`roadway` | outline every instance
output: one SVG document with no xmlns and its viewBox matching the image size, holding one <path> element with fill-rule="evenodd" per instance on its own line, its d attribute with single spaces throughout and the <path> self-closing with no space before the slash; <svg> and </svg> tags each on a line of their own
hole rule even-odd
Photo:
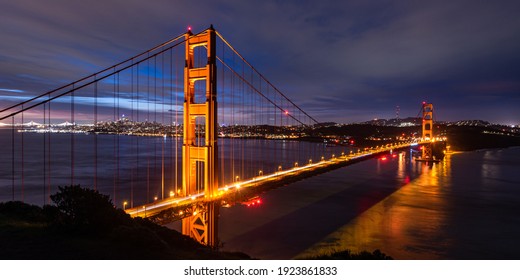
<svg viewBox="0 0 520 280">
<path fill-rule="evenodd" d="M 153 217 L 166 210 L 174 208 L 177 209 L 186 209 L 193 205 L 208 202 L 222 200 L 225 196 L 236 192 L 241 189 L 258 188 L 273 183 L 282 184 L 308 177 L 347 165 L 353 163 L 368 159 L 383 154 L 413 147 L 418 145 L 430 143 L 429 141 L 419 141 L 395 144 L 390 144 L 383 146 L 374 148 L 370 148 L 363 151 L 360 150 L 356 153 L 343 154 L 327 159 L 322 158 L 322 160 L 318 162 L 309 161 L 307 164 L 284 170 L 279 170 L 275 173 L 256 176 L 250 179 L 238 182 L 218 188 L 217 195 L 213 197 L 206 197 L 204 192 L 187 196 L 178 197 L 174 196 L 170 197 L 147 204 L 132 208 L 126 209 L 125 212 L 133 217 Z M 178 210 L 177 216 L 181 218 L 190 213 L 183 213 L 183 210 Z"/>
</svg>

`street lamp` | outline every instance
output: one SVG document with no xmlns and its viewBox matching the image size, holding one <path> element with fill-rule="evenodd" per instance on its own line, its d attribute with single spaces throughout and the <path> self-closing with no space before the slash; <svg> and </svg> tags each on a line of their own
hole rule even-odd
<svg viewBox="0 0 520 280">
<path fill-rule="evenodd" d="M 263 175 L 263 171 L 261 170 L 259 170 L 259 176 L 262 176 Z"/>
<path fill-rule="evenodd" d="M 125 201 L 123 203 L 123 210 L 125 210 L 128 203 L 129 202 Z"/>
</svg>

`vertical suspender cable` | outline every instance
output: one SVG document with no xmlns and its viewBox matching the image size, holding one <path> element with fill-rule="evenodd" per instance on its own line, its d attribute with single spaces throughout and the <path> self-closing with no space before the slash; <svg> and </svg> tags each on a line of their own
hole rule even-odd
<svg viewBox="0 0 520 280">
<path fill-rule="evenodd" d="M 75 111 L 74 100 L 75 94 L 74 90 L 71 93 L 71 186 L 75 185 L 74 184 L 74 152 L 75 142 L 74 144 L 75 138 L 75 115 L 74 117 Z M 72 85 L 73 89 L 74 89 L 75 85 L 75 84 Z"/>
<path fill-rule="evenodd" d="M 147 120 L 146 120 L 149 126 L 151 124 L 150 119 L 150 102 L 151 104 L 150 95 L 150 61 L 151 60 L 147 59 L 147 109 Z M 147 172 L 146 187 L 147 191 L 146 198 L 146 203 L 150 203 L 150 158 L 151 156 L 149 152 L 147 152 Z M 148 145 L 147 146 L 149 149 L 150 145 L 150 136 L 147 140 Z M 148 56 L 149 58 L 149 53 Z"/>
<path fill-rule="evenodd" d="M 43 202 L 42 206 L 46 204 L 46 186 L 47 176 L 46 178 L 47 172 L 46 167 L 47 160 L 46 156 L 47 156 L 47 150 L 46 136 L 48 132 L 47 133 L 46 124 L 46 111 L 47 103 L 43 104 L 43 126 L 44 130 L 43 137 Z"/>
<path fill-rule="evenodd" d="M 245 84 L 242 80 L 241 85 L 241 93 L 240 91 L 241 97 L 241 115 L 242 119 L 241 123 L 242 127 L 241 134 L 241 166 L 241 170 L 240 179 L 244 179 L 242 178 L 245 177 L 244 171 L 245 163 L 247 159 L 245 155 L 244 149 L 244 145 L 245 141 L 247 141 L 245 137 L 245 131 L 246 127 L 245 118 L 246 111 L 245 110 Z M 242 65 L 242 78 L 245 79 L 245 67 L 243 62 Z"/>
<path fill-rule="evenodd" d="M 254 116 L 256 113 L 256 111 L 253 111 L 253 106 L 254 102 L 253 101 L 253 95 L 254 93 L 252 88 L 251 87 L 251 92 L 249 96 L 249 119 L 250 117 L 249 124 L 249 129 L 253 128 L 253 129 L 252 133 L 254 137 L 254 131 L 255 126 L 254 121 Z M 253 150 L 250 146 L 249 151 L 250 149 L 250 158 L 248 176 L 254 176 L 253 159 Z M 253 73 L 251 70 L 251 82 L 254 86 L 254 82 Z M 252 142 L 254 143 L 257 141 L 253 140 Z M 250 137 L 249 137 L 249 139 L 255 139 Z"/>
<path fill-rule="evenodd" d="M 178 107 L 179 109 L 178 100 L 178 93 L 176 92 L 178 88 L 178 69 L 179 68 L 175 67 L 175 86 L 174 90 L 175 98 L 175 109 L 174 107 L 175 115 L 175 124 L 174 122 L 175 130 L 175 191 L 176 195 L 177 195 L 179 191 L 178 186 L 179 181 L 178 174 L 178 148 L 179 134 L 178 130 L 179 126 L 178 117 L 179 112 Z"/>
<path fill-rule="evenodd" d="M 225 184 L 224 180 L 225 176 L 225 164 L 224 160 L 225 150 L 225 144 L 220 144 L 219 147 L 220 166 L 219 175 L 219 185 Z M 224 67 L 221 67 L 221 72 L 219 76 L 220 80 L 218 84 L 220 87 L 219 95 L 221 102 L 220 104 L 225 104 L 225 87 L 224 82 L 225 84 L 224 73 Z M 225 108 L 219 110 L 222 117 L 220 121 L 219 128 L 221 132 L 224 129 L 223 124 L 225 124 L 226 119 L 225 118 L 225 112 L 226 114 Z M 221 55 L 223 60 L 225 59 L 224 46 L 223 44 L 221 50 L 222 51 Z M 225 143 L 223 140 L 221 143 Z"/>
<path fill-rule="evenodd" d="M 174 117 L 173 114 L 173 89 L 172 91 L 173 83 L 173 49 L 170 49 L 169 54 L 170 54 L 169 67 L 169 74 L 168 89 L 167 93 L 169 96 L 169 108 L 167 113 L 169 117 L 168 126 L 167 124 L 168 130 L 168 134 L 169 164 L 170 169 L 168 172 L 170 176 L 170 181 L 169 186 L 170 196 L 174 190 L 174 186 L 175 182 L 174 174 L 173 149 L 173 139 L 172 135 L 173 131 L 173 127 L 172 126 Z"/>
<path fill-rule="evenodd" d="M 173 127 L 171 126 L 173 123 L 173 100 L 173 94 L 174 92 L 172 88 L 173 86 L 173 50 L 171 47 L 170 52 L 170 58 L 169 65 L 170 75 L 168 87 L 169 89 L 168 94 L 169 92 L 169 110 L 168 114 L 170 118 L 169 117 L 168 129 L 169 135 L 168 139 L 169 143 L 169 152 L 170 150 L 169 159 L 170 172 L 171 181 L 169 186 L 170 191 L 174 191 L 173 186 L 174 188 L 175 180 L 174 175 L 175 173 L 173 167 L 174 167 L 173 158 L 173 136 L 172 138 Z"/>
<path fill-rule="evenodd" d="M 161 155 L 161 198 L 164 199 L 165 178 L 164 165 L 164 153 L 165 143 L 166 139 L 164 137 L 161 142 L 161 150 L 162 148 Z M 161 67 L 162 71 L 161 76 L 162 80 L 161 101 L 162 107 L 161 120 L 161 124 L 164 129 L 164 88 L 165 84 L 164 83 L 164 55 L 161 55 Z M 161 131 L 164 135 L 165 131 Z"/>
<path fill-rule="evenodd" d="M 116 177 L 117 172 L 116 155 L 117 130 L 118 122 L 117 124 L 116 103 L 116 75 L 114 75 L 113 78 L 113 121 L 116 126 L 116 132 L 114 136 L 113 137 L 113 160 L 114 164 L 113 185 L 113 191 L 112 198 L 114 201 L 115 206 L 116 193 L 116 185 L 117 175 Z"/>
<path fill-rule="evenodd" d="M 154 89 L 154 113 L 153 130 L 153 134 L 157 136 L 157 125 L 156 127 L 157 121 L 157 65 L 156 56 L 154 56 L 154 61 L 153 65 L 154 73 L 153 77 Z M 154 155 L 153 162 L 154 160 L 153 176 L 154 182 L 156 182 L 157 174 L 157 144 L 155 140 L 154 142 Z M 156 196 L 157 198 L 157 185 L 155 185 L 154 196 L 154 200 Z"/>
<path fill-rule="evenodd" d="M 231 159 L 232 157 L 231 166 L 232 170 L 231 183 L 234 182 L 236 174 L 236 169 L 235 171 L 236 164 L 235 157 L 236 151 L 235 142 L 236 138 L 235 135 L 236 131 L 235 110 L 235 104 L 237 99 L 236 96 L 236 91 L 235 93 L 236 85 L 235 87 L 236 81 L 235 76 L 231 75 L 230 74 L 231 80 L 231 87 L 230 102 L 232 107 L 231 108 L 231 120 L 232 126 L 231 133 L 232 131 L 231 154 Z M 235 56 L 233 56 L 233 65 L 235 65 Z"/>
<path fill-rule="evenodd" d="M 261 100 L 260 96 L 257 95 L 258 99 L 259 99 L 260 107 L 260 134 L 262 136 L 259 141 L 261 145 L 260 147 L 260 151 L 262 151 L 266 140 L 265 138 L 266 134 L 263 130 L 264 124 L 268 124 L 267 123 L 264 119 L 265 112 L 264 111 L 264 104 L 263 100 Z M 260 166 L 260 170 L 264 170 L 264 163 L 265 159 L 263 155 L 259 156 L 260 160 L 261 158 Z M 262 81 L 260 78 L 260 88 L 262 92 L 264 92 L 262 89 Z M 255 171 L 259 173 L 261 172 L 259 171 Z"/>
<path fill-rule="evenodd" d="M 14 201 L 15 199 L 15 121 L 14 116 L 12 116 L 11 133 L 11 144 L 12 148 L 11 167 L 12 174 L 11 183 L 12 183 L 11 187 L 12 195 L 11 200 Z"/>
<path fill-rule="evenodd" d="M 133 126 L 135 125 L 134 106 L 135 101 L 134 98 L 134 67 L 130 68 L 131 74 L 131 79 L 130 83 L 131 91 L 131 112 L 130 116 L 131 120 L 131 125 Z M 134 203 L 133 199 L 134 177 L 134 166 L 130 166 L 130 207 L 133 208 L 133 203 Z M 131 143 L 130 148 L 133 149 L 135 141 L 134 137 L 131 138 Z M 129 160 L 130 163 L 133 160 Z"/>
<path fill-rule="evenodd" d="M 24 136 L 25 132 L 23 132 L 24 128 L 24 112 L 22 112 L 21 115 L 22 130 L 21 137 L 21 200 L 23 203 L 24 199 L 24 175 Z M 23 110 L 23 106 L 22 104 L 22 108 Z"/>
<path fill-rule="evenodd" d="M 272 112 L 271 111 L 271 106 L 269 103 L 265 103 L 266 105 L 266 112 L 267 116 L 266 116 L 268 127 L 268 133 L 271 134 L 271 138 L 274 133 L 275 129 L 275 123 L 274 121 L 275 117 L 276 116 L 272 115 L 273 120 L 272 127 L 271 125 L 271 116 Z M 273 166 L 277 165 L 275 160 L 276 154 L 274 153 L 269 153 L 269 156 L 268 163 Z M 272 150 L 275 151 L 275 146 L 276 142 L 274 141 L 268 141 L 270 142 L 265 145 L 272 147 Z M 270 96 L 270 89 L 268 85 L 267 87 L 267 96 L 271 97 Z M 266 172 L 270 172 L 272 170 L 270 170 Z M 266 168 L 270 168 L 268 167 L 266 166 Z"/>
<path fill-rule="evenodd" d="M 134 194 L 135 190 L 139 185 L 139 177 L 140 179 L 139 173 L 140 167 L 139 169 L 140 157 L 140 135 L 141 131 L 140 130 L 136 138 L 135 136 L 136 144 L 136 157 L 135 180 L 134 186 L 131 191 L 131 199 L 133 202 L 134 198 Z M 139 97 L 140 91 L 140 71 L 139 64 L 140 66 L 139 62 L 136 66 L 136 101 L 135 99 L 136 107 L 136 118 L 133 124 L 137 126 L 137 127 L 141 127 L 139 123 L 140 119 L 139 120 L 140 101 Z"/>
<path fill-rule="evenodd" d="M 48 126 L 48 134 L 47 132 L 48 139 L 47 143 L 48 147 L 47 151 L 48 155 L 48 162 L 47 167 L 48 171 L 47 182 L 47 194 L 49 194 L 50 196 L 51 190 L 51 157 L 51 130 L 51 103 L 50 101 L 46 104 L 48 104 L 48 122 L 47 120 Z M 50 203 L 50 198 L 51 197 L 47 196 L 47 202 Z M 48 99 L 50 99 L 50 95 L 49 94 Z"/>
<path fill-rule="evenodd" d="M 98 139 L 97 135 L 98 135 L 97 131 L 98 119 L 98 82 L 95 83 L 94 98 L 94 130 L 94 182 L 94 189 L 97 190 L 98 170 Z M 96 75 L 95 78 L 93 79 L 96 79 Z"/>
<path fill-rule="evenodd" d="M 117 205 L 116 198 L 117 198 L 117 194 L 119 190 L 120 178 L 120 125 L 123 125 L 122 120 L 120 120 L 120 110 L 119 112 L 120 106 L 120 75 L 121 74 L 117 73 L 117 104 L 116 108 L 117 116 L 116 137 L 116 161 L 117 171 L 116 182 L 114 192 L 114 204 Z"/>
</svg>

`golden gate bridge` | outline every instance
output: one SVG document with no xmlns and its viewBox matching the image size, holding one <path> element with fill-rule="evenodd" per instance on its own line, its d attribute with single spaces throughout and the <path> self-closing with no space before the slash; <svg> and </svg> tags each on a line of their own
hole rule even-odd
<svg viewBox="0 0 520 280">
<path fill-rule="evenodd" d="M 120 205 L 129 215 L 149 218 L 160 224 L 182 219 L 182 232 L 206 245 L 216 246 L 218 242 L 218 210 L 222 201 L 243 190 L 266 188 L 288 183 L 383 154 L 396 152 L 417 145 L 423 145 L 422 160 L 435 161 L 434 143 L 445 143 L 433 133 L 433 104 L 423 104 L 423 137 L 364 149 L 343 148 L 329 149 L 322 144 L 313 143 L 312 127 L 318 124 L 317 120 L 292 101 L 255 68 L 212 26 L 196 35 L 189 31 L 126 60 L 63 86 L 18 103 L 8 105 L 0 111 L 0 121 L 11 135 L 4 134 L 2 149 L 4 164 L 1 171 L 2 200 L 27 200 L 38 192 L 44 204 L 50 203 L 49 196 L 59 185 L 78 184 L 91 187 L 111 196 L 114 205 Z"/>
</svg>

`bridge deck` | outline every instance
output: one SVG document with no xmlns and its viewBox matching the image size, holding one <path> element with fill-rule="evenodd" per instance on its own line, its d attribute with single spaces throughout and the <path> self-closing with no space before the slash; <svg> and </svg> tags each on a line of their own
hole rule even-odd
<svg viewBox="0 0 520 280">
<path fill-rule="evenodd" d="M 274 183 L 278 185 L 287 183 L 309 177 L 354 163 L 368 159 L 388 152 L 406 149 L 417 145 L 429 143 L 430 142 L 415 142 L 413 143 L 408 143 L 385 146 L 377 149 L 372 149 L 357 153 L 346 154 L 326 160 L 301 166 L 297 166 L 291 169 L 283 170 L 270 174 L 258 176 L 248 180 L 239 182 L 219 188 L 217 196 L 213 197 L 205 197 L 204 192 L 193 195 L 181 197 L 170 197 L 147 204 L 124 210 L 133 217 L 153 217 L 159 214 L 163 211 L 174 208 L 179 209 L 188 208 L 193 205 L 208 202 L 222 200 L 228 195 L 233 193 L 241 189 L 256 188 L 264 187 Z M 185 213 L 179 211 L 179 219 L 190 213 Z"/>
</svg>

